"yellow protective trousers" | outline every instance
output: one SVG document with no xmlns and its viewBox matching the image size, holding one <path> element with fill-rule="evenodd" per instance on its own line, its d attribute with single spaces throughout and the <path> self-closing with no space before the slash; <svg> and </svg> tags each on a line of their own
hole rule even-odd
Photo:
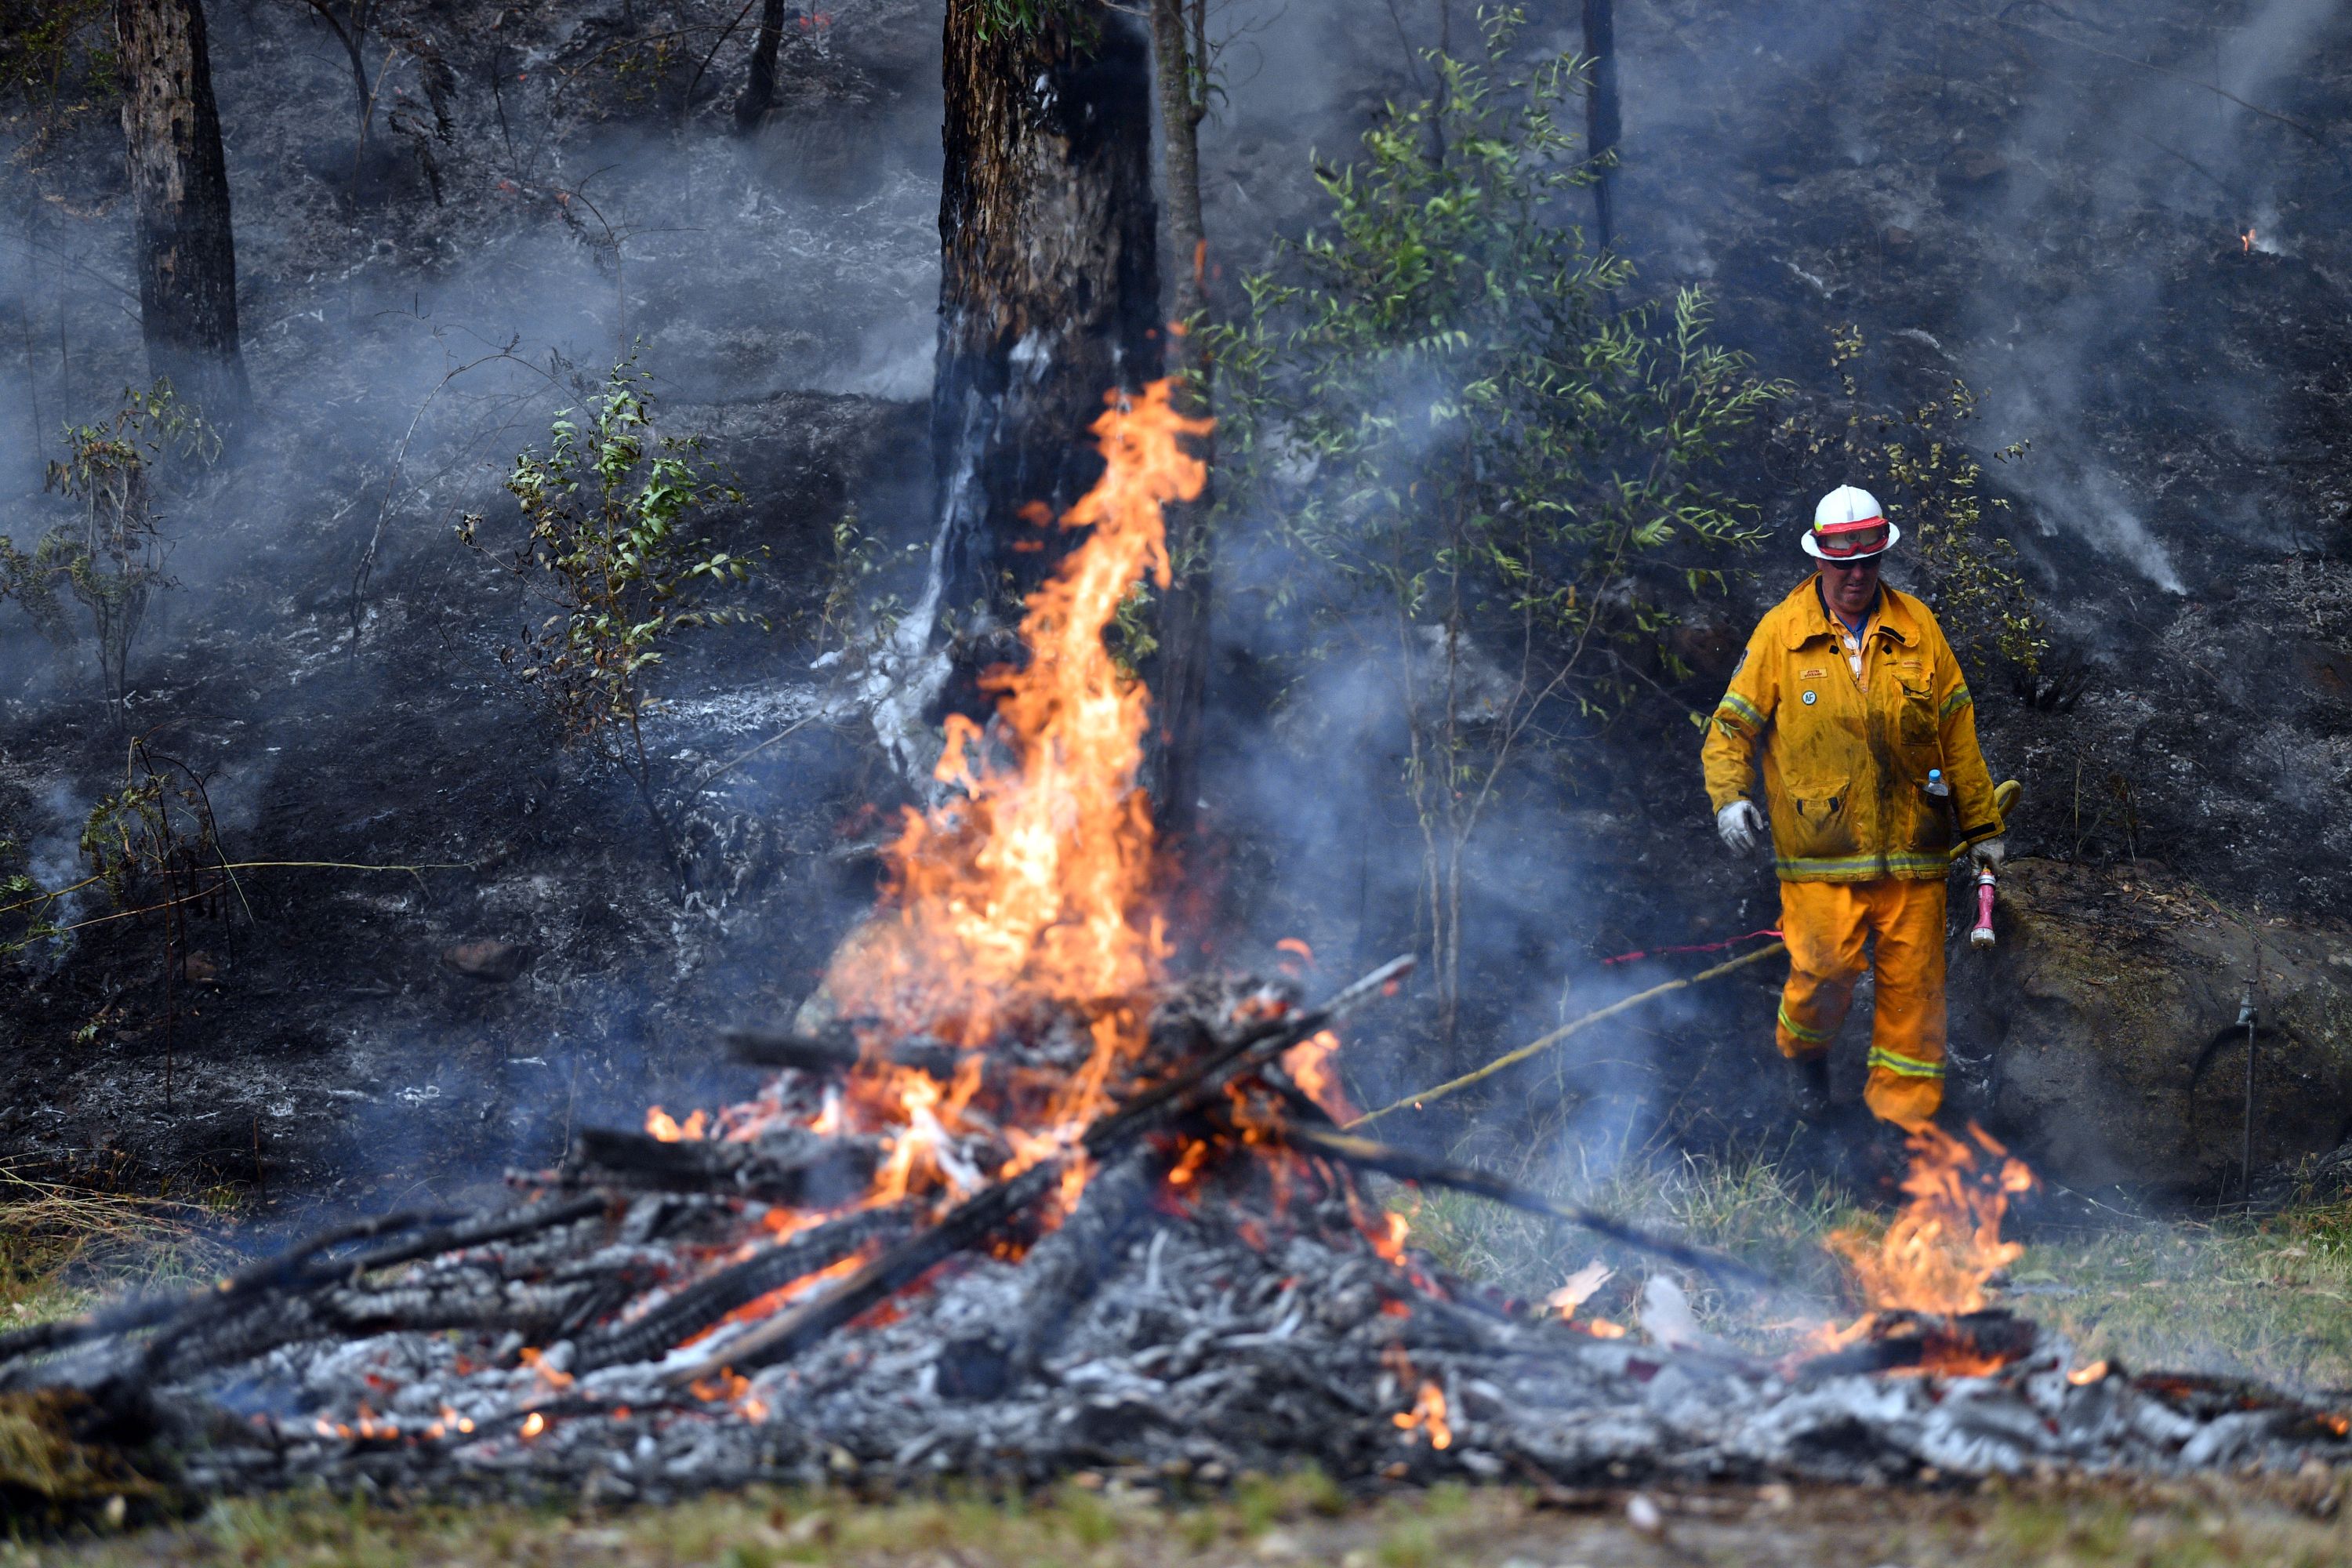
<svg viewBox="0 0 2352 1568">
<path fill-rule="evenodd" d="M 1782 930 L 1791 960 L 1778 1016 L 1777 1042 L 1784 1057 L 1797 1058 L 1826 1053 L 1847 1013 L 1855 984 L 1867 967 L 1874 972 L 1875 1003 L 1864 1098 L 1878 1118 L 1912 1129 L 1930 1120 L 1941 1105 L 1946 1068 L 1946 883 L 1886 878 L 1864 882 L 1782 881 Z"/>
</svg>

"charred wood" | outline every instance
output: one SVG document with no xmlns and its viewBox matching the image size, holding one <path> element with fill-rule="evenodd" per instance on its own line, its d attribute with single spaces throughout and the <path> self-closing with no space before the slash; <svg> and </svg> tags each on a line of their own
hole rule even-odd
<svg viewBox="0 0 2352 1568">
<path fill-rule="evenodd" d="M 743 1142 L 684 1139 L 667 1142 L 645 1134 L 605 1129 L 587 1129 L 581 1133 L 575 1163 L 566 1167 L 562 1179 L 573 1184 L 593 1183 L 677 1192 L 722 1192 L 798 1206 L 828 1207 L 849 1199 L 869 1183 L 878 1162 L 878 1149 L 870 1140 L 804 1137 L 776 1147 L 774 1142 Z"/>
<path fill-rule="evenodd" d="M 728 1361 L 737 1366 L 760 1366 L 793 1357 L 947 1258 L 984 1239 L 1038 1200 L 1062 1179 L 1063 1161 L 1049 1159 L 966 1200 L 929 1228 L 916 1234 L 868 1264 L 828 1294 L 781 1315 L 728 1347 Z M 1097 1120 L 1081 1140 L 1087 1152 L 1100 1162 L 1165 1122 L 1205 1107 L 1224 1081 L 1246 1067 L 1264 1064 L 1345 1015 L 1410 971 L 1415 961 L 1409 955 L 1392 960 L 1339 992 L 1320 1006 L 1262 1021 L 1244 1031 L 1192 1068 Z"/>
<path fill-rule="evenodd" d="M 1024 1262 L 1026 1290 L 1018 1320 L 1004 1336 L 1002 1388 L 1016 1387 L 1036 1375 L 1045 1357 L 1053 1352 L 1077 1310 L 1096 1294 L 1108 1270 L 1116 1266 L 1146 1215 L 1171 1165 L 1170 1158 L 1148 1143 L 1137 1146 L 1092 1179 L 1063 1226 L 1035 1244 Z"/>
<path fill-rule="evenodd" d="M 912 1207 L 902 1204 L 849 1215 L 803 1233 L 772 1248 L 689 1286 L 638 1319 L 614 1326 L 579 1343 L 572 1368 L 583 1373 L 625 1363 L 655 1359 L 737 1310 L 837 1261 L 873 1241 L 897 1236 L 911 1224 Z"/>
<path fill-rule="evenodd" d="M 1601 1211 L 1560 1204 L 1482 1171 L 1431 1160 L 1406 1151 L 1342 1132 L 1293 1123 L 1285 1127 L 1282 1137 L 1295 1148 L 1419 1184 L 1438 1185 L 1475 1194 L 1521 1210 L 1559 1219 L 1674 1263 L 1705 1272 L 1722 1282 L 1760 1289 L 1777 1289 L 1777 1283 L 1759 1270 L 1723 1254 L 1652 1234 Z"/>
<path fill-rule="evenodd" d="M 860 1048 L 854 1039 L 738 1026 L 722 1031 L 731 1059 L 742 1064 L 773 1069 L 791 1068 L 815 1076 L 845 1076 L 860 1062 Z M 914 1037 L 887 1045 L 882 1058 L 891 1065 L 912 1069 L 943 1080 L 952 1079 L 964 1055 L 944 1042 Z"/>
<path fill-rule="evenodd" d="M 784 21 L 799 12 L 787 8 L 782 0 L 763 0 L 761 16 L 751 57 L 746 87 L 733 109 L 738 133 L 752 132 L 760 125 L 774 101 L 777 68 Z"/>
<path fill-rule="evenodd" d="M 1149 60 L 1140 31 L 1120 7 L 1097 0 L 1024 7 L 1033 16 L 1009 18 L 997 0 L 949 0 L 945 21 L 940 324 L 930 426 L 940 517 L 947 547 L 947 604 L 983 602 L 1007 612 L 1056 564 L 1060 545 L 1024 517 L 1062 512 L 1092 485 L 1102 465 L 1086 435 L 1108 389 L 1134 390 L 1158 374 L 1160 358 Z M 1013 546 L 1042 542 L 1050 548 L 1024 553 Z"/>
<path fill-rule="evenodd" d="M 134 244 L 144 341 L 151 375 L 170 379 L 175 392 L 219 428 L 233 427 L 250 403 L 250 387 L 241 356 L 228 183 L 211 79 L 205 16 L 199 0 L 115 0 L 114 19 L 123 90 L 121 117 L 135 217 Z"/>
</svg>

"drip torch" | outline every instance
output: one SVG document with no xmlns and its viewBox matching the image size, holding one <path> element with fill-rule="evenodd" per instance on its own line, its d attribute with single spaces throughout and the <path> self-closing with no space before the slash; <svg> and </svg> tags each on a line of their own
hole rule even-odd
<svg viewBox="0 0 2352 1568">
<path fill-rule="evenodd" d="M 1997 889 L 1997 875 L 1990 866 L 1979 865 L 1975 871 L 1976 917 L 1969 937 L 1972 949 L 1988 950 L 1995 945 L 1993 913 Z M 1923 789 L 1957 828 L 1957 821 L 1953 815 L 1950 784 L 1940 769 L 1931 769 Z M 2005 781 L 1995 792 L 1996 809 L 2004 815 L 2011 808 L 2021 791 L 2015 781 Z"/>
</svg>

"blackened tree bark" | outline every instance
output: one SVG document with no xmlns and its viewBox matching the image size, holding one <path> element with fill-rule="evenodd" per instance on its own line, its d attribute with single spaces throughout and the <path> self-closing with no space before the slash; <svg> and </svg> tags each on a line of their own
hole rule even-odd
<svg viewBox="0 0 2352 1568">
<path fill-rule="evenodd" d="M 1109 391 L 1136 388 L 1160 373 L 1155 216 L 1150 174 L 1150 84 L 1148 48 L 1129 17 L 1094 0 L 949 0 L 945 27 L 941 303 L 931 432 L 942 532 L 945 603 L 958 608 L 977 600 L 1003 617 L 1066 549 L 1061 532 L 1028 520 L 1064 510 L 1098 479 L 1102 464 L 1087 433 Z"/>
<path fill-rule="evenodd" d="M 1604 250 L 1612 245 L 1615 155 L 1622 134 L 1617 54 L 1614 39 L 1614 0 L 1583 0 L 1582 23 L 1585 53 L 1593 58 L 1593 78 L 1588 100 L 1588 151 L 1595 164 L 1594 195 L 1598 246 Z"/>
<path fill-rule="evenodd" d="M 739 133 L 755 130 L 772 105 L 782 29 L 789 12 L 782 0 L 763 0 L 761 18 L 752 54 L 747 85 L 735 105 L 734 117 Z"/>
<path fill-rule="evenodd" d="M 217 115 L 210 79 L 205 28 L 199 0 L 116 0 L 114 15 L 124 92 L 121 114 L 135 212 L 135 239 L 143 333 L 151 374 L 169 378 L 176 393 L 224 430 L 234 427 L 250 403 L 250 389 L 240 353 L 229 195 Z"/>
<path fill-rule="evenodd" d="M 1171 302 L 1176 327 L 1169 342 L 1167 370 L 1181 381 L 1181 407 L 1190 414 L 1204 411 L 1211 402 L 1213 364 L 1202 351 L 1199 328 L 1205 323 L 1207 253 L 1199 169 L 1198 130 L 1207 112 L 1209 57 L 1205 34 L 1206 0 L 1150 0 L 1153 51 L 1160 111 L 1170 251 L 1174 267 Z M 1213 573 L 1212 539 L 1206 522 L 1214 497 L 1206 488 L 1196 500 L 1169 509 L 1170 547 L 1176 576 L 1162 604 L 1159 630 L 1161 651 L 1154 689 L 1156 755 L 1152 779 L 1156 822 L 1163 834 L 1177 837 L 1192 827 L 1196 816 L 1210 647 Z M 1213 436 L 1203 455 L 1213 463 Z"/>
</svg>

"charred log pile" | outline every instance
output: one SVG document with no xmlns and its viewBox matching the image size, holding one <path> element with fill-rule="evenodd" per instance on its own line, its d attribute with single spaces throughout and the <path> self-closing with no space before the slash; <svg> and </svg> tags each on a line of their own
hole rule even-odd
<svg viewBox="0 0 2352 1568">
<path fill-rule="evenodd" d="M 1370 1165 L 1512 1198 L 1505 1184 L 1336 1131 L 1319 1100 L 1329 1026 L 1396 977 L 1394 963 L 1315 1008 L 1274 985 L 1193 985 L 1163 997 L 1151 1017 L 1153 1050 L 1115 1086 L 1116 1108 L 1024 1165 L 980 1117 L 915 1119 L 893 1139 L 860 1130 L 872 1095 L 978 1082 L 976 1058 L 904 1068 L 887 1047 L 845 1060 L 819 1042 L 761 1037 L 745 1054 L 801 1053 L 756 1096 L 705 1127 L 588 1135 L 561 1169 L 514 1173 L 522 1197 L 505 1214 L 383 1219 L 327 1235 L 183 1301 L 136 1304 L 0 1341 L 0 1381 L 165 1405 L 188 1434 L 187 1479 L 204 1488 L 254 1489 L 314 1477 L 404 1485 L 565 1484 L 624 1498 L 762 1478 L 900 1481 L 951 1473 L 1026 1481 L 1087 1468 L 1162 1483 L 1314 1461 L 1345 1479 L 1509 1478 L 1570 1486 L 1635 1477 L 1874 1479 L 2010 1472 L 2044 1463 L 2159 1468 L 2346 1457 L 2344 1417 L 2239 1387 L 2074 1366 L 2067 1343 L 2008 1313 L 1881 1312 L 1843 1349 L 1780 1361 L 1624 1339 L 1452 1279 L 1399 1243 L 1356 1173 Z M 1613 1236 L 1750 1289 L 1766 1287 L 1733 1261 L 1617 1226 Z M 1004 1051 L 992 1106 L 1013 1106 L 1053 1074 Z"/>
</svg>

